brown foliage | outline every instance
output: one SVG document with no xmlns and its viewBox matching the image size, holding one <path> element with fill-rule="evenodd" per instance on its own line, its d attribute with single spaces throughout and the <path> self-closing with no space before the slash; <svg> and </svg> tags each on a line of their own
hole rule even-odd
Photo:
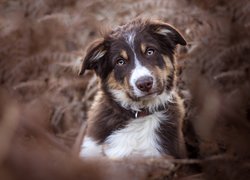
<svg viewBox="0 0 250 180">
<path fill-rule="evenodd" d="M 0 0 L 0 81 L 1 85 L 0 102 L 0 179 L 78 179 L 82 178 L 93 179 L 102 179 L 122 177 L 126 179 L 133 177 L 139 179 L 152 178 L 215 179 L 248 179 L 249 173 L 250 103 L 250 59 L 250 4 L 248 0 L 206 0 L 152 1 L 148 0 L 124 1 L 117 2 L 112 0 L 103 1 L 67 0 L 60 1 L 52 0 Z M 155 160 L 149 159 L 114 161 L 105 159 L 101 160 L 81 161 L 70 153 L 81 125 L 86 120 L 86 112 L 90 105 L 97 88 L 96 78 L 92 72 L 87 72 L 85 76 L 81 78 L 77 76 L 78 68 L 88 42 L 97 37 L 99 30 L 103 31 L 107 28 L 119 25 L 138 16 L 162 19 L 175 26 L 181 31 L 188 41 L 188 47 L 177 49 L 177 55 L 180 78 L 178 84 L 181 93 L 184 98 L 187 111 L 184 131 L 190 158 L 185 160 L 171 160 L 161 159 Z"/>
</svg>

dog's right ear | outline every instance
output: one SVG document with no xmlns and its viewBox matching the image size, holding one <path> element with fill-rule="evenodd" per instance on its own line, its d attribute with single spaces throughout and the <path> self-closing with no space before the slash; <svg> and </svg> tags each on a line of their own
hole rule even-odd
<svg viewBox="0 0 250 180">
<path fill-rule="evenodd" d="M 80 75 L 84 74 L 85 70 L 89 69 L 90 70 L 95 70 L 97 73 L 98 66 L 104 57 L 107 52 L 107 50 L 105 48 L 104 39 L 100 39 L 95 41 L 88 47 L 85 57 L 83 61 L 80 69 L 79 74 Z"/>
</svg>

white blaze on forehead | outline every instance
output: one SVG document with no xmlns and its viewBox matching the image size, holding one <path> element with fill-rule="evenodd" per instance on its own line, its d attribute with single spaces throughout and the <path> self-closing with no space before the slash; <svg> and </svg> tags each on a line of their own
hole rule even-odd
<svg viewBox="0 0 250 180">
<path fill-rule="evenodd" d="M 137 88 L 136 84 L 136 81 L 140 78 L 144 76 L 149 76 L 154 78 L 151 74 L 149 70 L 144 66 L 142 66 L 136 57 L 135 55 L 135 68 L 132 70 L 129 82 L 132 87 L 133 87 L 134 93 L 135 95 L 139 97 L 145 95 Z M 153 85 L 154 87 L 154 84 Z"/>
<path fill-rule="evenodd" d="M 136 32 L 133 31 L 125 35 L 125 37 L 126 41 L 130 47 L 132 51 L 134 56 L 134 60 L 135 68 L 132 70 L 131 75 L 129 82 L 132 87 L 133 87 L 134 93 L 135 95 L 139 97 L 144 95 L 137 87 L 136 85 L 136 81 L 140 78 L 144 76 L 149 76 L 154 78 L 153 83 L 155 80 L 155 79 L 151 74 L 150 70 L 148 69 L 140 63 L 137 57 L 137 53 L 136 53 L 134 44 L 136 35 Z M 154 87 L 154 83 L 153 84 Z"/>
<path fill-rule="evenodd" d="M 136 34 L 137 33 L 133 31 L 131 32 L 130 32 L 125 35 L 125 39 L 126 41 L 134 52 L 134 42 Z"/>
</svg>

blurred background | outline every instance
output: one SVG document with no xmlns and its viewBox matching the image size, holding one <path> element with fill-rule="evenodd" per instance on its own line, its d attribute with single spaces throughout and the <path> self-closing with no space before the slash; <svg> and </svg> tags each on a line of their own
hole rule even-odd
<svg viewBox="0 0 250 180">
<path fill-rule="evenodd" d="M 126 172 L 124 178 L 135 177 L 139 179 L 167 179 L 250 179 L 250 50 L 250 0 L 244 0 L 104 0 L 0 0 L 0 179 L 72 179 L 81 177 L 108 179 Z M 184 99 L 186 110 L 184 129 L 185 137 L 189 158 L 184 161 L 173 162 L 174 168 L 170 170 L 168 165 L 158 162 L 145 163 L 140 161 L 141 166 L 136 166 L 139 170 L 130 169 L 134 162 L 124 161 L 121 166 L 105 160 L 103 164 L 108 163 L 110 168 L 108 173 L 103 168 L 102 162 L 98 168 L 95 163 L 72 161 L 71 152 L 80 128 L 86 121 L 86 112 L 90 106 L 97 89 L 97 81 L 92 72 L 87 72 L 83 77 L 78 77 L 78 70 L 89 42 L 99 37 L 101 32 L 129 21 L 137 17 L 160 19 L 175 26 L 183 35 L 189 44 L 185 47 L 177 47 L 176 52 L 179 78 L 178 82 L 179 92 Z M 99 173 L 100 177 L 92 176 Z"/>
</svg>

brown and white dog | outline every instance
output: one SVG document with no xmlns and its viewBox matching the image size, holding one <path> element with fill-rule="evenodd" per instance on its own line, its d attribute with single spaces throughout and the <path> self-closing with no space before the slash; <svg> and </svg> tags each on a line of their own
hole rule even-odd
<svg viewBox="0 0 250 180">
<path fill-rule="evenodd" d="M 160 156 L 169 155 L 179 159 L 185 155 L 185 151 L 182 130 L 182 121 L 184 114 L 184 109 L 181 100 L 176 91 L 176 64 L 174 58 L 174 50 L 177 44 L 186 45 L 186 41 L 176 29 L 165 23 L 158 21 L 136 19 L 130 23 L 120 26 L 92 44 L 87 51 L 80 73 L 83 74 L 86 69 L 95 71 L 100 80 L 100 89 L 96 96 L 88 115 L 87 126 L 86 132 L 81 144 L 80 156 L 85 157 L 103 155 L 113 158 L 119 158 L 136 155 L 143 156 Z"/>
</svg>

